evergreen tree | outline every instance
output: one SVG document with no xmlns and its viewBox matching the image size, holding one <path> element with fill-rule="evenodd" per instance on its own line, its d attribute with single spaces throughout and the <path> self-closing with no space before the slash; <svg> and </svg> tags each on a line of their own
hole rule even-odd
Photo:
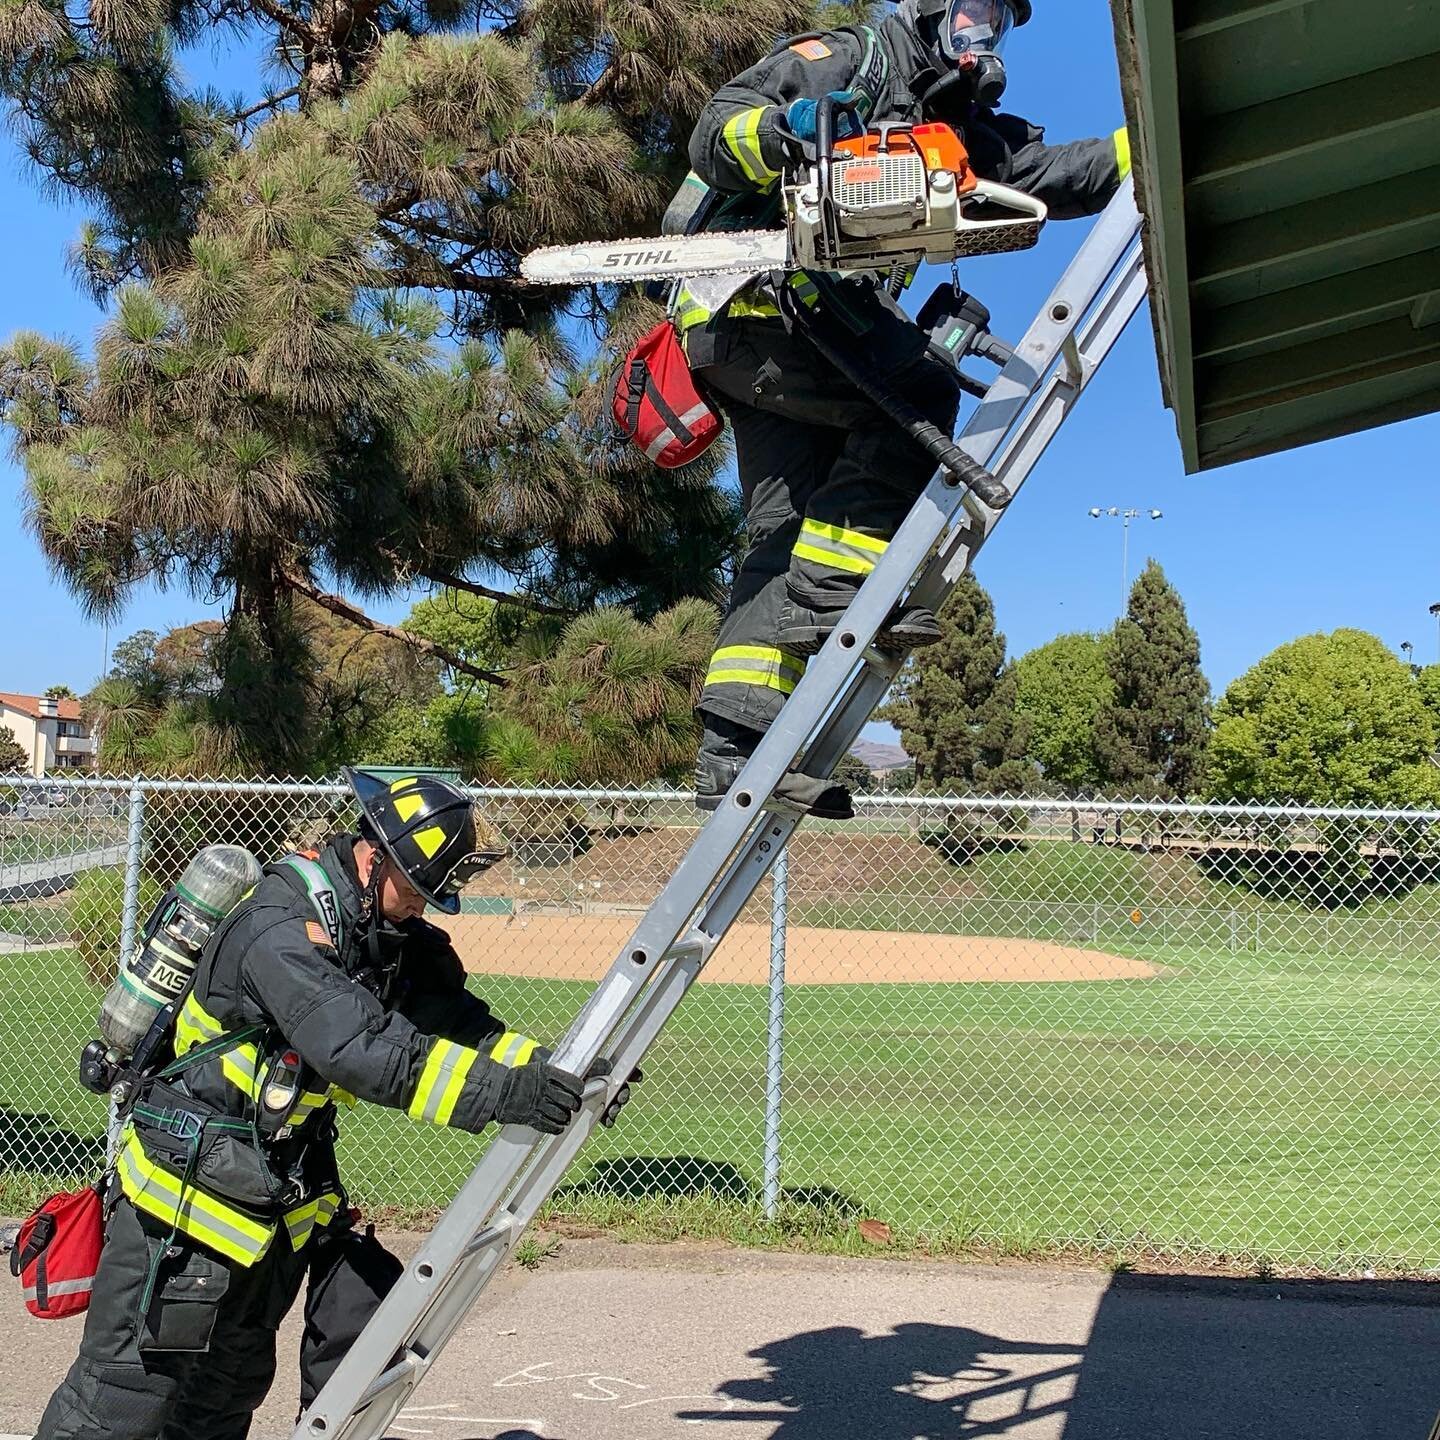
<svg viewBox="0 0 1440 1440">
<path fill-rule="evenodd" d="M 1021 793 L 1033 779 L 1033 768 L 1026 758 L 1027 724 L 1017 709 L 1014 667 L 1006 664 L 1004 635 L 995 629 L 993 605 L 987 593 L 970 573 L 965 575 L 938 612 L 945 638 L 913 655 L 899 676 L 889 701 L 877 714 L 900 728 L 903 747 L 915 758 L 917 782 L 930 790 L 969 790 L 998 793 Z"/>
<path fill-rule="evenodd" d="M 612 435 L 600 402 L 605 358 L 656 311 L 631 294 L 530 288 L 518 278 L 518 257 L 537 244 L 651 230 L 685 166 L 684 143 L 706 95 L 811 17 L 802 0 L 600 0 L 599 4 L 449 0 L 93 0 L 85 14 L 54 0 L 19 0 L 0 9 L 0 93 L 42 178 L 77 198 L 93 215 L 73 252 L 78 275 L 110 308 L 91 351 L 24 333 L 0 350 L 0 406 L 27 474 L 27 520 L 51 563 L 93 615 L 114 616 L 136 584 L 150 581 L 230 598 L 211 719 L 242 768 L 303 769 L 305 634 L 294 607 L 307 599 L 349 623 L 396 637 L 345 596 L 389 596 L 421 582 L 514 599 L 545 613 L 623 604 L 647 621 L 689 596 L 716 599 L 738 535 L 735 505 L 715 484 L 723 449 L 678 472 L 662 472 Z M 186 89 L 173 57 L 183 46 L 233 32 L 264 41 L 286 78 L 228 100 Z M 504 679 L 413 634 L 407 641 L 484 684 Z"/>
<path fill-rule="evenodd" d="M 1095 751 L 1104 783 L 1123 795 L 1183 797 L 1193 794 L 1203 776 L 1210 724 L 1210 685 L 1201 670 L 1199 639 L 1187 618 L 1183 603 L 1157 563 L 1151 559 L 1131 590 L 1127 615 L 1115 624 L 1108 662 L 1113 693 L 1095 723 Z"/>
<path fill-rule="evenodd" d="M 27 770 L 31 759 L 16 739 L 13 729 L 7 726 L 0 726 L 0 774 Z"/>
</svg>

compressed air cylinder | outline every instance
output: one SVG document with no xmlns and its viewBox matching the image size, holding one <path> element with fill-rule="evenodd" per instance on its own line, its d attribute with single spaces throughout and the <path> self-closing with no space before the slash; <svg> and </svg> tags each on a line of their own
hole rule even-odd
<svg viewBox="0 0 1440 1440">
<path fill-rule="evenodd" d="M 161 907 L 143 929 L 148 938 L 123 962 L 99 1012 L 101 1033 L 117 1059 L 130 1056 L 147 1032 L 160 1008 L 184 994 L 202 950 L 217 924 L 261 878 L 261 867 L 248 850 L 238 846 L 218 845 L 199 850 Z"/>
</svg>

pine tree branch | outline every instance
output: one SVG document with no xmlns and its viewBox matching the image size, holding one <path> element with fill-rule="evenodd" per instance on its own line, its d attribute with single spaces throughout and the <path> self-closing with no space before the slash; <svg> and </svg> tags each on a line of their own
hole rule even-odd
<svg viewBox="0 0 1440 1440">
<path fill-rule="evenodd" d="M 507 678 L 497 672 L 477 666 L 432 640 L 375 619 L 339 595 L 324 591 L 294 574 L 285 576 L 285 584 L 335 616 L 358 627 L 408 645 L 426 655 L 439 659 L 450 668 L 482 681 L 504 687 L 509 684 Z"/>
<path fill-rule="evenodd" d="M 578 611 L 553 605 L 521 595 L 500 591 L 443 570 L 428 566 L 415 572 L 421 577 L 443 587 L 460 590 L 501 603 L 541 614 L 568 619 L 577 616 Z"/>
<path fill-rule="evenodd" d="M 298 97 L 302 91 L 302 87 L 297 85 L 287 90 L 270 96 L 264 100 L 242 111 L 236 112 L 232 117 L 232 123 L 239 125 L 244 123 L 254 116 L 264 111 L 271 110 L 288 100 Z"/>
<path fill-rule="evenodd" d="M 313 42 L 315 38 L 313 29 L 298 16 L 275 0 L 247 0 L 247 3 L 282 27 L 302 39 Z"/>
<path fill-rule="evenodd" d="M 442 273 L 427 276 L 412 265 L 392 266 L 384 272 L 387 283 L 397 288 L 430 289 L 448 288 L 452 290 L 481 295 L 501 294 L 530 289 L 529 282 L 522 277 L 476 275 L 470 272 L 453 270 L 439 261 L 434 261 L 435 270 Z"/>
</svg>

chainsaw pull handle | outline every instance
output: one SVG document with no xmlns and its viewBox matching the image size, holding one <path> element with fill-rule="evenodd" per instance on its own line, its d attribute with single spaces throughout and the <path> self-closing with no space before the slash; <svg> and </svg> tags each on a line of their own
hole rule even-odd
<svg viewBox="0 0 1440 1440">
<path fill-rule="evenodd" d="M 832 93 L 824 96 L 817 102 L 816 123 L 816 161 L 827 167 L 834 150 L 835 141 L 836 119 L 838 115 L 847 114 L 852 117 L 858 133 L 864 135 L 866 127 L 858 97 L 844 100 L 838 98 Z"/>
</svg>

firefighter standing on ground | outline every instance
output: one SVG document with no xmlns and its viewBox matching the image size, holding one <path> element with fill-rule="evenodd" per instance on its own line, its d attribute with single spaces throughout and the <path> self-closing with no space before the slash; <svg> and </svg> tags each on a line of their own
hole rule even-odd
<svg viewBox="0 0 1440 1440">
<path fill-rule="evenodd" d="M 105 1242 L 78 1358 L 42 1416 L 36 1440 L 241 1440 L 275 1376 L 275 1332 L 309 1274 L 301 1358 L 301 1403 L 308 1406 L 403 1268 L 372 1236 L 353 1231 L 336 1168 L 334 1107 L 361 1099 L 406 1110 L 413 1119 L 475 1132 L 494 1120 L 559 1134 L 580 1107 L 582 1082 L 552 1066 L 534 1041 L 510 1031 L 465 989 L 463 968 L 444 931 L 420 919 L 427 903 L 456 914 L 464 882 L 502 857 L 505 849 L 461 789 L 426 776 L 385 783 L 361 772 L 346 771 L 361 807 L 360 833 L 338 835 L 316 858 L 290 857 L 273 865 L 207 944 L 174 1031 L 177 1057 L 216 1041 L 208 1055 L 182 1074 L 143 1085 L 121 1141 Z M 239 1031 L 254 1037 L 226 1047 L 222 1038 Z M 606 1119 L 628 1095 L 622 1086 Z"/>
<path fill-rule="evenodd" d="M 710 310 L 701 285 L 677 291 L 675 315 L 692 368 L 718 399 L 733 429 L 749 547 L 736 581 L 699 705 L 705 729 L 697 764 L 697 801 L 705 810 L 716 807 L 803 673 L 807 656 L 818 651 L 934 470 L 934 462 L 783 320 L 773 276 Z M 706 106 L 690 141 L 691 191 L 702 182 L 732 198 L 709 224 L 728 229 L 773 224 L 781 167 L 815 137 L 817 102 L 828 95 L 856 103 L 868 123 L 940 121 L 958 130 L 977 174 L 1032 194 L 1061 220 L 1095 213 L 1106 204 L 1130 169 L 1127 133 L 1051 147 L 1031 123 L 993 109 L 1006 81 L 1001 53 L 1009 30 L 1031 18 L 1031 0 L 905 0 L 883 23 L 795 37 L 718 91 Z M 854 277 L 845 283 L 847 302 L 865 317 L 865 362 L 947 436 L 954 428 L 959 392 L 954 370 L 927 351 L 928 337 L 907 319 L 876 277 Z M 845 787 L 791 772 L 774 793 L 783 808 L 844 819 L 852 812 Z M 881 643 L 902 651 L 939 640 L 935 615 L 914 606 L 892 617 Z M 800 301 L 813 300 L 802 274 L 789 278 Z"/>
</svg>

